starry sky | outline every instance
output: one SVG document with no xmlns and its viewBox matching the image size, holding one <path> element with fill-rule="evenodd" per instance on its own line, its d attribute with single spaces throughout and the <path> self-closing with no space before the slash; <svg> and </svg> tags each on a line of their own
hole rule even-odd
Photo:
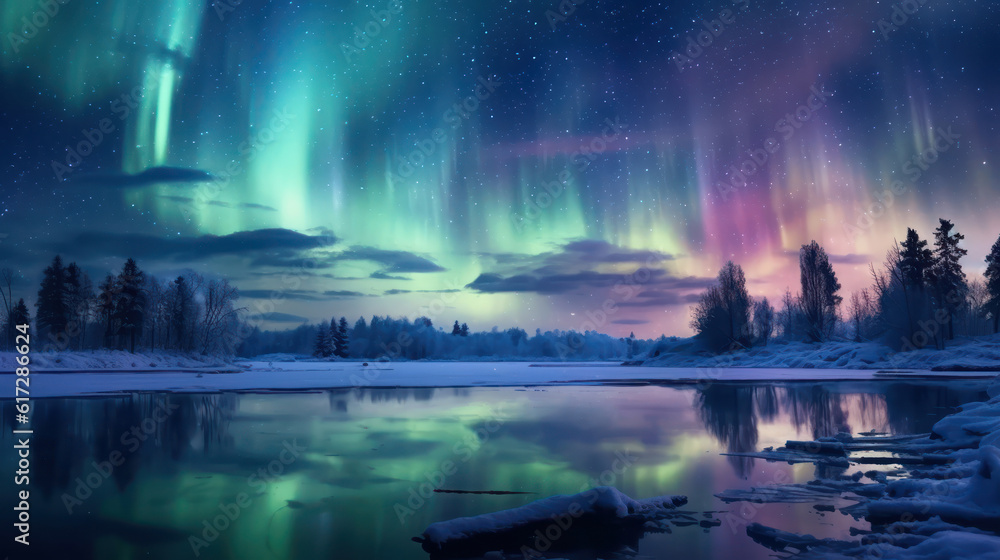
<svg viewBox="0 0 1000 560">
<path fill-rule="evenodd" d="M 475 330 L 500 327 L 591 329 L 622 335 L 687 334 L 690 303 L 730 258 L 745 267 L 751 295 L 774 298 L 798 284 L 797 250 L 814 238 L 827 249 L 847 293 L 868 285 L 868 269 L 910 225 L 928 237 L 940 217 L 953 219 L 967 237 L 965 267 L 974 276 L 1000 231 L 997 203 L 999 5 L 986 0 L 912 0 L 908 3 L 721 0 L 687 2 L 398 0 L 311 2 L 252 0 L 62 0 L 50 6 L 36 0 L 9 0 L 0 7 L 0 112 L 4 148 L 0 153 L 0 261 L 23 274 L 16 289 L 32 301 L 41 269 L 58 252 L 99 278 L 132 255 L 146 271 L 165 279 L 186 270 L 229 278 L 242 289 L 244 306 L 264 314 L 264 328 L 284 328 L 334 315 L 430 316 L 439 326 L 462 320 Z"/>
</svg>

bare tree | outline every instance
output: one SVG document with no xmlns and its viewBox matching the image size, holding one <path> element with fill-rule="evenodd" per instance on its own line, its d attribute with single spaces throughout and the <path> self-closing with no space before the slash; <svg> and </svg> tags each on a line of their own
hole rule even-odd
<svg viewBox="0 0 1000 560">
<path fill-rule="evenodd" d="M 226 336 L 234 330 L 239 317 L 239 313 L 245 308 L 236 309 L 234 305 L 239 298 L 238 288 L 229 284 L 228 280 L 209 280 L 204 286 L 204 307 L 200 325 L 202 340 L 202 353 L 207 353 L 211 351 L 232 352 L 234 339 Z"/>
<path fill-rule="evenodd" d="M 854 328 L 854 338 L 856 342 L 869 341 L 871 336 L 871 325 L 876 314 L 876 308 L 875 301 L 869 289 L 865 288 L 859 292 L 853 292 L 848 305 L 849 318 Z"/>
<path fill-rule="evenodd" d="M 765 346 L 773 333 L 775 326 L 775 310 L 766 297 L 760 300 L 755 302 L 753 306 L 753 328 L 755 340 Z"/>
</svg>

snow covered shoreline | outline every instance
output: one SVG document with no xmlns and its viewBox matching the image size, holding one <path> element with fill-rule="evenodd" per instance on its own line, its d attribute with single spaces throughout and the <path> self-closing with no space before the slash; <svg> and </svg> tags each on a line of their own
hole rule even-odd
<svg viewBox="0 0 1000 560">
<path fill-rule="evenodd" d="M 926 349 L 904 352 L 895 352 L 889 347 L 877 342 L 827 342 L 819 345 L 800 342 L 774 341 L 768 345 L 717 356 L 697 352 L 695 342 L 692 338 L 667 340 L 655 345 L 642 365 L 656 367 L 723 367 L 845 369 L 911 369 L 931 371 L 992 371 L 1000 374 L 1000 334 L 971 338 L 960 338 L 950 342 L 944 350 Z"/>
<path fill-rule="evenodd" d="M 121 350 L 89 350 L 85 351 L 41 352 L 29 353 L 30 362 L 28 366 L 32 372 L 49 372 L 138 371 L 174 371 L 181 370 L 188 371 L 219 368 L 232 369 L 233 364 L 217 357 L 164 351 L 133 353 Z M 0 352 L 0 372 L 12 372 L 19 366 L 15 360 L 19 355 L 13 352 Z"/>
<path fill-rule="evenodd" d="M 354 362 L 242 362 L 234 369 L 211 367 L 171 370 L 86 370 L 75 372 L 32 372 L 31 377 L 31 394 L 33 398 L 130 393 L 145 391 L 208 393 L 229 391 L 277 392 L 353 388 L 447 387 L 527 387 L 573 385 L 685 385 L 704 386 L 711 383 L 767 383 L 900 380 L 952 380 L 993 378 L 995 374 L 983 372 L 954 372 L 850 370 L 719 368 L 640 368 L 609 364 L 564 364 L 425 362 L 379 363 L 366 365 Z M 12 398 L 14 394 L 14 374 L 0 374 L 0 398 Z"/>
<path fill-rule="evenodd" d="M 812 501 L 834 495 L 856 503 L 838 509 L 843 514 L 870 521 L 872 529 L 857 540 L 820 539 L 745 521 L 747 535 L 775 552 L 796 553 L 796 558 L 840 560 L 859 557 L 910 560 L 961 558 L 967 560 L 993 560 L 1000 556 L 1000 447 L 1000 377 L 989 387 L 990 401 L 965 404 L 960 410 L 938 421 L 930 433 L 922 436 L 891 437 L 839 435 L 811 442 L 788 442 L 785 448 L 764 450 L 752 455 L 772 461 L 811 462 L 816 465 L 816 479 L 805 484 L 781 484 L 770 487 L 726 492 L 716 495 L 728 503 L 743 501 L 758 503 Z M 873 463 L 896 467 L 888 471 L 865 471 L 865 465 Z M 888 461 L 881 462 L 872 455 L 884 455 Z"/>
</svg>

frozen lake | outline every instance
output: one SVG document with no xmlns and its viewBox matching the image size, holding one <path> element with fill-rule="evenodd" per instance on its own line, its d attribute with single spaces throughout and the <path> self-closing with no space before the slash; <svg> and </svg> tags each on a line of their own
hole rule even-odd
<svg viewBox="0 0 1000 560">
<path fill-rule="evenodd" d="M 788 439 L 809 439 L 847 432 L 923 433 L 960 403 L 985 399 L 986 380 L 877 380 L 682 384 L 677 386 L 587 385 L 597 367 L 529 368 L 517 363 L 519 370 L 575 378 L 585 384 L 539 386 L 362 388 L 350 387 L 268 393 L 252 392 L 173 393 L 158 391 L 121 395 L 47 398 L 35 402 L 32 478 L 32 558 L 272 560 L 325 558 L 399 560 L 429 558 L 412 539 L 433 522 L 514 507 L 549 495 L 575 493 L 595 483 L 613 485 L 634 498 L 683 493 L 695 518 L 711 510 L 723 523 L 719 527 L 682 526 L 626 544 L 643 558 L 767 559 L 775 553 L 749 540 L 743 528 L 748 521 L 821 537 L 847 538 L 851 528 L 866 529 L 867 523 L 813 508 L 814 504 L 726 505 L 712 495 L 719 491 L 790 480 L 804 482 L 815 477 L 813 464 L 790 465 L 721 455 L 782 445 Z M 612 558 L 606 549 L 552 552 L 551 558 Z M 433 489 L 529 493 L 508 495 L 435 493 Z M 11 400 L 2 401 L 4 423 L 15 417 Z M 99 473 L 109 458 L 122 459 L 105 477 Z M 38 390 L 52 382 L 76 378 L 49 374 Z M 240 375 L 206 375 L 196 381 L 236 378 Z M 647 368 L 614 368 L 635 377 Z M 4 454 L 7 472 L 14 472 L 13 454 Z M 11 445 L 11 426 L 6 424 L 3 445 Z M 420 375 L 411 385 L 427 384 Z M 869 464 L 845 471 L 870 470 Z M 156 373 L 144 377 L 183 375 Z"/>
</svg>

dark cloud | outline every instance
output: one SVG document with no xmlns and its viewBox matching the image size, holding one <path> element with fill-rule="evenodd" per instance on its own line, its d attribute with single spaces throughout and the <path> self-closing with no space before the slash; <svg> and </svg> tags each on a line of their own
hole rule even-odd
<svg viewBox="0 0 1000 560">
<path fill-rule="evenodd" d="M 251 209 L 265 210 L 266 211 L 277 212 L 278 210 L 273 207 L 260 204 L 252 203 L 243 203 L 239 205 L 240 208 Z M 328 236 L 332 236 L 332 231 L 327 230 L 322 232 L 321 231 L 321 235 Z"/>
<path fill-rule="evenodd" d="M 490 293 L 513 292 L 534 292 L 542 294 L 563 294 L 576 292 L 584 288 L 609 288 L 625 281 L 626 275 L 614 273 L 603 273 L 592 271 L 582 271 L 573 273 L 542 275 L 529 275 L 525 274 L 503 277 L 497 274 L 486 273 L 482 274 L 465 287 L 481 292 Z M 660 270 L 649 270 L 650 275 L 655 277 L 663 276 L 664 272 Z"/>
<path fill-rule="evenodd" d="M 596 263 L 637 263 L 641 264 L 646 263 L 651 265 L 668 260 L 673 260 L 674 256 L 656 251 L 637 251 L 624 249 L 602 240 L 579 240 L 562 245 L 563 250 L 567 253 L 581 254 L 591 262 Z"/>
<path fill-rule="evenodd" d="M 660 262 L 672 260 L 672 256 L 659 252 L 627 250 L 602 241 L 586 240 L 563 244 L 561 252 L 519 256 L 508 254 L 496 255 L 494 269 L 481 274 L 465 287 L 481 293 L 535 293 L 544 295 L 591 296 L 597 293 L 610 298 L 619 306 L 637 308 L 660 308 L 685 304 L 697 298 L 697 292 L 701 292 L 715 280 L 710 278 L 676 277 L 655 265 Z M 634 271 L 620 271 L 622 264 L 634 264 Z"/>
<path fill-rule="evenodd" d="M 456 293 L 462 291 L 457 289 L 426 290 L 417 290 L 395 289 L 385 290 L 384 295 L 395 295 L 413 293 Z"/>
<path fill-rule="evenodd" d="M 319 293 L 311 290 L 278 290 L 253 289 L 249 290 L 240 290 L 241 297 L 256 299 L 270 299 L 279 300 L 283 299 L 311 301 L 322 301 L 324 298 L 319 297 Z"/>
<path fill-rule="evenodd" d="M 611 321 L 612 324 L 627 325 L 642 325 L 650 323 L 646 320 L 632 319 L 620 319 L 618 320 Z"/>
<path fill-rule="evenodd" d="M 829 262 L 837 264 L 867 264 L 872 262 L 872 258 L 868 255 L 854 254 L 837 255 L 835 254 L 828 254 Z"/>
<path fill-rule="evenodd" d="M 370 278 L 374 279 L 393 280 L 403 280 L 408 281 L 412 279 L 406 277 L 389 275 L 383 272 L 377 271 L 371 274 Z"/>
<path fill-rule="evenodd" d="M 208 205 L 227 208 L 235 208 L 244 209 L 261 210 L 273 212 L 277 212 L 277 209 L 269 206 L 253 203 L 244 203 L 232 204 L 222 201 L 216 201 L 212 200 L 207 202 Z M 197 201 L 192 197 L 168 195 L 163 195 L 158 197 L 159 198 L 182 204 L 193 204 Z"/>
<path fill-rule="evenodd" d="M 388 250 L 362 246 L 354 246 L 332 257 L 333 260 L 352 260 L 374 262 L 384 266 L 383 273 L 424 273 L 441 272 L 447 270 L 428 259 L 406 251 Z"/>
<path fill-rule="evenodd" d="M 194 199 L 190 197 L 178 196 L 166 195 L 157 197 L 159 198 L 167 200 L 174 202 L 185 204 L 189 204 L 194 202 Z"/>
<path fill-rule="evenodd" d="M 356 291 L 338 290 L 332 290 L 321 292 L 313 290 L 296 289 L 294 290 L 278 290 L 252 289 L 250 290 L 241 290 L 240 295 L 247 298 L 282 300 L 280 299 L 310 301 L 326 301 L 354 297 L 365 297 L 365 294 Z"/>
<path fill-rule="evenodd" d="M 205 170 L 164 166 L 150 168 L 136 174 L 121 173 L 113 174 L 92 174 L 73 179 L 72 183 L 81 184 L 103 186 L 114 188 L 137 188 L 166 183 L 195 183 L 206 182 L 214 180 L 215 176 Z"/>
<path fill-rule="evenodd" d="M 52 244 L 52 249 L 57 252 L 89 257 L 104 257 L 113 256 L 155 260 L 164 259 L 179 261 L 202 260 L 208 258 L 229 255 L 258 256 L 258 261 L 270 258 L 292 261 L 297 254 L 303 251 L 324 247 L 334 242 L 331 238 L 311 236 L 285 229 L 263 229 L 238 232 L 222 236 L 208 235 L 193 237 L 157 237 L 153 235 L 110 232 L 82 232 L 66 242 Z"/>
<path fill-rule="evenodd" d="M 283 323 L 304 323 L 308 321 L 308 319 L 304 317 L 296 315 L 278 312 L 270 312 L 261 314 L 256 317 L 262 320 L 267 321 Z"/>
<path fill-rule="evenodd" d="M 868 255 L 856 254 L 853 253 L 840 255 L 828 253 L 827 255 L 830 262 L 834 264 L 867 264 L 872 262 L 872 257 Z M 785 251 L 784 254 L 790 258 L 799 259 L 800 255 L 800 251 Z"/>
</svg>

